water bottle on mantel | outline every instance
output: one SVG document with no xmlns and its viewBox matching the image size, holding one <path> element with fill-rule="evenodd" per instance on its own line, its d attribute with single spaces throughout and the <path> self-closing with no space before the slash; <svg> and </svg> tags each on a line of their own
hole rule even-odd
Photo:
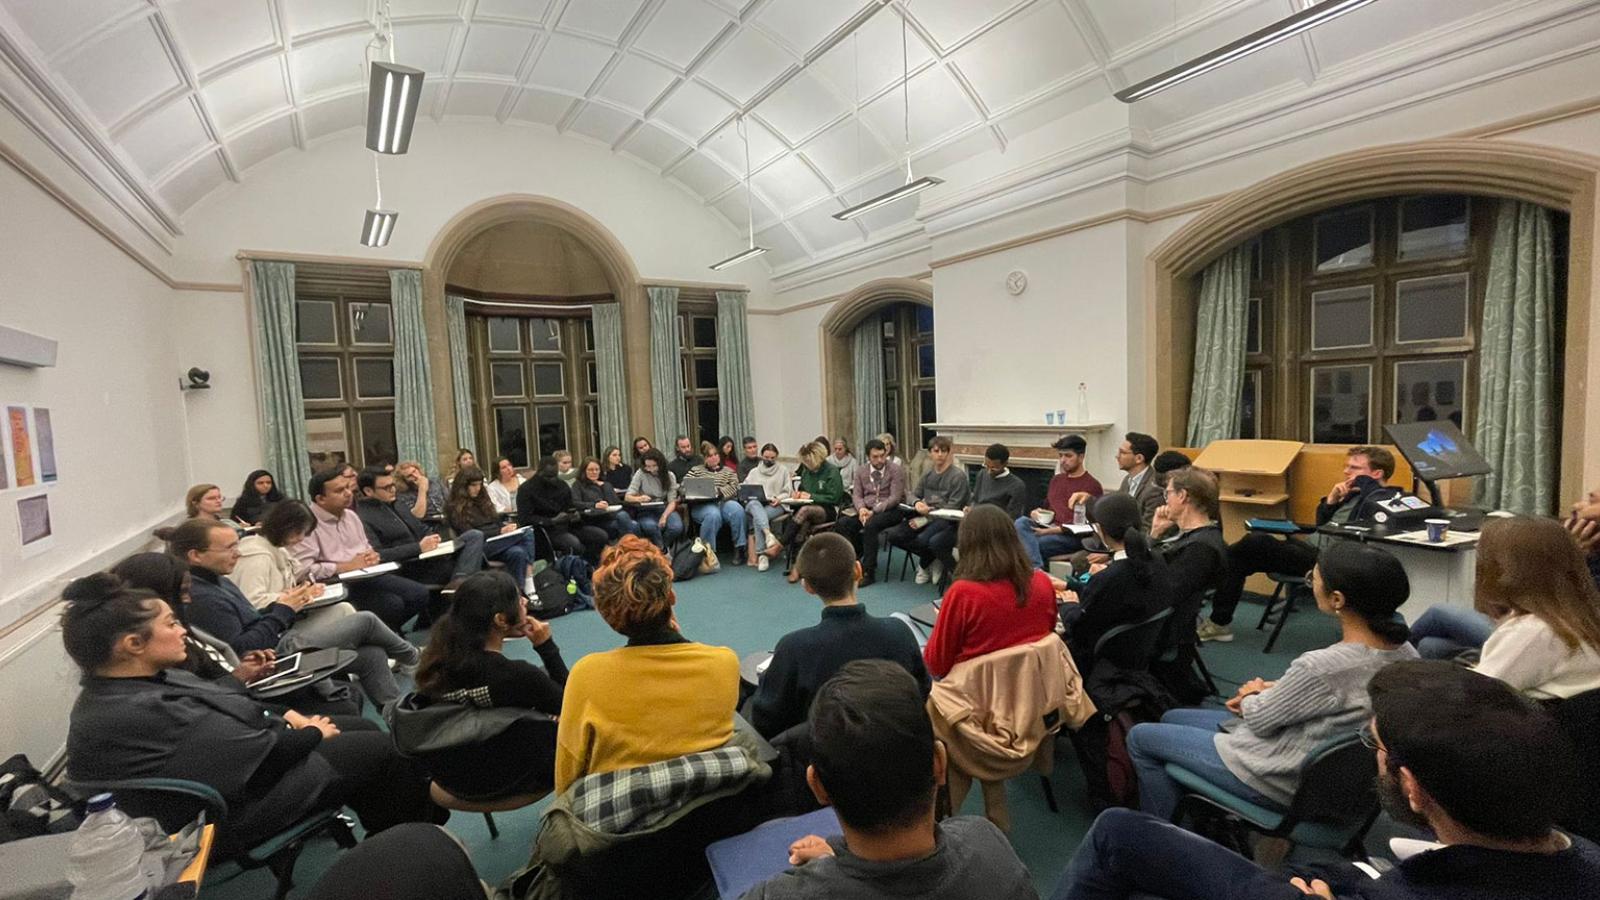
<svg viewBox="0 0 1600 900">
<path fill-rule="evenodd" d="M 101 793 L 89 799 L 86 818 L 74 834 L 69 851 L 67 875 L 73 887 L 72 900 L 139 900 L 148 896 L 148 886 L 141 865 L 145 842 L 132 821 L 116 807 L 111 793 Z"/>
<path fill-rule="evenodd" d="M 1079 424 L 1085 424 L 1089 422 L 1089 408 L 1087 387 L 1085 382 L 1079 382 L 1077 389 L 1077 420 Z"/>
</svg>

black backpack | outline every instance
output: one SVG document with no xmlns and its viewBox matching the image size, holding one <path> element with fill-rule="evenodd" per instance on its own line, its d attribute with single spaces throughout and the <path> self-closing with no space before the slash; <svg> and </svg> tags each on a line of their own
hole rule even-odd
<svg viewBox="0 0 1600 900">
<path fill-rule="evenodd" d="M 542 620 L 559 617 L 583 606 L 578 594 L 576 584 L 553 565 L 538 570 L 533 577 L 536 594 L 528 599 L 527 610 L 529 614 Z"/>
<path fill-rule="evenodd" d="M 0 836 L 0 843 L 48 834 L 57 834 L 75 831 L 82 821 L 72 798 L 47 782 L 39 771 L 33 767 L 25 755 L 17 754 L 0 764 Z"/>
</svg>

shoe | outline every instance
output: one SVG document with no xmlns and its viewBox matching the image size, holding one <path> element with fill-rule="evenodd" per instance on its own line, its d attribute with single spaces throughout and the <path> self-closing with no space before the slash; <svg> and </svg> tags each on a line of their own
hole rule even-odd
<svg viewBox="0 0 1600 900">
<path fill-rule="evenodd" d="M 525 578 L 523 592 L 525 596 L 531 596 L 537 593 L 534 579 L 531 570 Z"/>
<path fill-rule="evenodd" d="M 940 560 L 936 560 L 927 567 L 929 581 L 937 585 L 940 582 L 944 574 L 944 565 Z"/>
<path fill-rule="evenodd" d="M 930 580 L 930 574 L 928 570 L 919 564 L 916 569 L 915 579 L 915 583 L 920 584 L 927 584 Z"/>
<path fill-rule="evenodd" d="M 769 570 L 771 559 L 765 555 L 759 555 L 756 562 L 756 567 L 759 572 L 765 572 Z"/>
<path fill-rule="evenodd" d="M 1231 627 L 1214 623 L 1208 618 L 1204 618 L 1197 627 L 1196 634 L 1198 641 L 1231 642 L 1234 637 Z"/>
<path fill-rule="evenodd" d="M 800 577 L 797 568 L 791 568 L 786 577 L 789 584 L 797 583 Z"/>
<path fill-rule="evenodd" d="M 394 664 L 392 671 L 395 677 L 401 677 L 414 678 L 418 668 L 418 663 L 412 663 L 408 664 Z"/>
<path fill-rule="evenodd" d="M 768 535 L 766 548 L 764 552 L 767 557 L 774 559 L 781 555 L 784 549 L 782 544 L 773 536 L 769 533 Z"/>
</svg>

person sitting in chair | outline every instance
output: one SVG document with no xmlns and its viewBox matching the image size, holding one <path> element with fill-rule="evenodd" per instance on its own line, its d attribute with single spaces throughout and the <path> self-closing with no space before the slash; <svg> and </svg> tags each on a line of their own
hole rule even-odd
<svg viewBox="0 0 1600 900">
<path fill-rule="evenodd" d="M 1171 605 L 1173 595 L 1165 561 L 1154 554 L 1140 525 L 1139 507 L 1132 497 L 1119 492 L 1099 497 L 1089 509 L 1089 517 L 1103 546 L 1112 553 L 1112 562 L 1094 571 L 1081 591 L 1066 593 L 1060 617 L 1067 634 L 1067 642 L 1078 670 L 1086 675 L 1093 670 L 1095 644 L 1113 627 L 1141 622 Z"/>
</svg>

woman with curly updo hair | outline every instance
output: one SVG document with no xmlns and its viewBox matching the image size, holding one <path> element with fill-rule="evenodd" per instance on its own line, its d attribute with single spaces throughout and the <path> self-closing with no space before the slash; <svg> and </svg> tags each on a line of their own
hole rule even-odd
<svg viewBox="0 0 1600 900">
<path fill-rule="evenodd" d="M 719 747 L 731 738 L 739 680 L 737 657 L 731 649 L 693 642 L 681 635 L 674 612 L 675 601 L 671 563 L 656 545 L 640 536 L 626 535 L 605 551 L 593 578 L 596 609 L 609 626 L 628 639 L 624 647 L 583 657 L 572 668 L 566 687 L 557 740 L 556 793 L 589 774 L 627 769 Z"/>
</svg>

